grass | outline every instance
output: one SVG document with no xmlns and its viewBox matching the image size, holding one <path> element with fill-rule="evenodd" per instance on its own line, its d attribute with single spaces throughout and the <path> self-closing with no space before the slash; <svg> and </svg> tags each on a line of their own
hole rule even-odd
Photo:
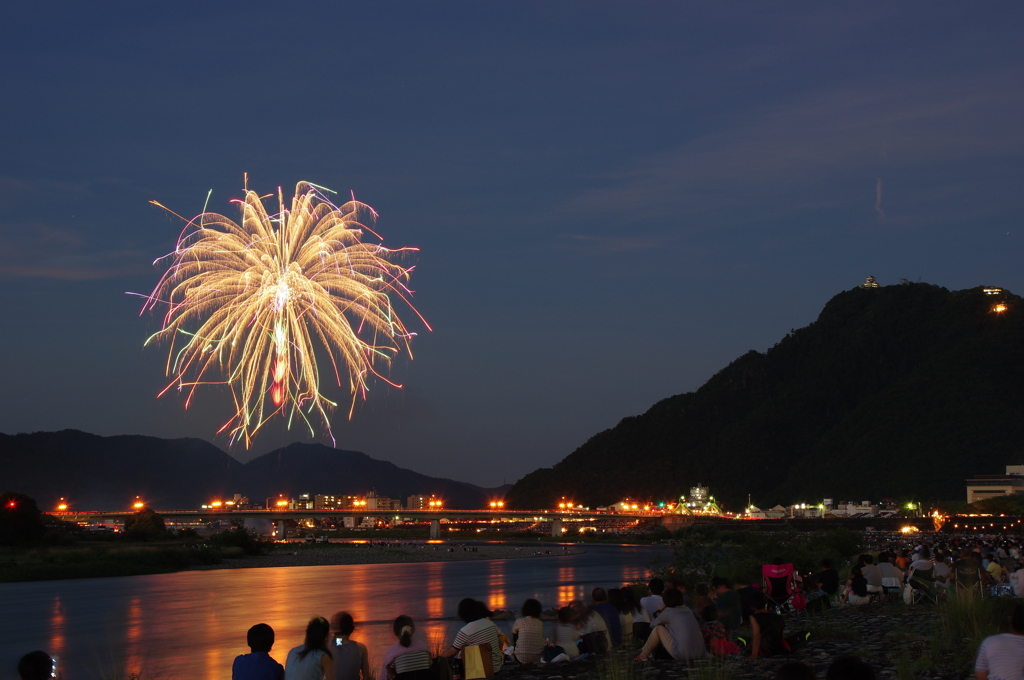
<svg viewBox="0 0 1024 680">
<path fill-rule="evenodd" d="M 229 546 L 223 548 L 199 544 L 183 545 L 181 541 L 137 544 L 125 543 L 88 543 L 32 548 L 7 548 L 0 551 L 0 582 L 30 581 L 164 573 L 182 570 L 194 566 L 220 563 L 224 558 L 241 557 L 241 550 Z"/>
<path fill-rule="evenodd" d="M 689 676 L 698 680 L 733 680 L 734 674 L 731 667 L 726 659 L 721 657 L 709 657 L 709 658 L 695 662 Z"/>
</svg>

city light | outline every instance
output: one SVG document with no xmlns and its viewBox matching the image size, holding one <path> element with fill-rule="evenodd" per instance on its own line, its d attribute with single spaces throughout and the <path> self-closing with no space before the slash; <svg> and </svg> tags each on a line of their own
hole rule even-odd
<svg viewBox="0 0 1024 680">
<path fill-rule="evenodd" d="M 57 510 L 62 512 L 67 510 L 68 509 L 68 505 L 65 500 L 64 497 L 61 497 L 59 502 L 57 506 Z"/>
<path fill-rule="evenodd" d="M 214 501 L 210 504 L 212 508 L 217 508 L 222 507 L 223 503 L 220 501 Z"/>
<path fill-rule="evenodd" d="M 503 508 L 504 505 L 503 501 L 491 501 L 489 504 L 490 508 L 494 509 L 498 509 Z"/>
<path fill-rule="evenodd" d="M 992 307 L 992 311 L 996 313 L 1004 313 L 1007 309 L 1007 305 L 1003 303 L 997 303 Z"/>
<path fill-rule="evenodd" d="M 289 506 L 289 501 L 281 499 L 276 502 L 276 506 L 280 508 Z"/>
<path fill-rule="evenodd" d="M 431 509 L 441 509 L 443 502 L 440 500 L 431 500 L 428 504 Z"/>
</svg>

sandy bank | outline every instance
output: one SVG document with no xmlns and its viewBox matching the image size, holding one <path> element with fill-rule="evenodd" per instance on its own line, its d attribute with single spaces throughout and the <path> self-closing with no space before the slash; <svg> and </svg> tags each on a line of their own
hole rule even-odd
<svg viewBox="0 0 1024 680">
<path fill-rule="evenodd" d="M 226 560 L 220 564 L 195 567 L 194 570 L 296 566 L 348 565 L 506 559 L 514 559 L 579 554 L 586 551 L 575 547 L 555 546 L 465 546 L 434 544 L 401 544 L 379 545 L 333 543 L 325 545 L 292 544 L 278 547 L 271 554 L 240 559 Z"/>
</svg>

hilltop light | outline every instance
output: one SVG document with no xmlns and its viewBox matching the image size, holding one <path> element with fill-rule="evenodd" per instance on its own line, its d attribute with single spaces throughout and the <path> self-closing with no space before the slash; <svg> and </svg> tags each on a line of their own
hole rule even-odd
<svg viewBox="0 0 1024 680">
<path fill-rule="evenodd" d="M 1004 313 L 1007 309 L 1007 305 L 1003 303 L 998 303 L 992 306 L 992 311 L 996 313 Z"/>
</svg>

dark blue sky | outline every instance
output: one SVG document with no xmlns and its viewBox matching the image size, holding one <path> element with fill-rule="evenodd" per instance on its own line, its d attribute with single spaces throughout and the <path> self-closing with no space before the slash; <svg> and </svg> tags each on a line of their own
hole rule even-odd
<svg viewBox="0 0 1024 680">
<path fill-rule="evenodd" d="M 692 390 L 745 350 L 766 350 L 792 328 L 810 323 L 830 297 L 874 274 L 883 285 L 919 279 L 954 289 L 990 284 L 1023 292 L 1024 48 L 1019 37 L 1024 11 L 1019 3 L 598 3 L 590 2 L 218 3 L 67 3 L 8 6 L 0 30 L 0 311 L 0 432 L 76 428 L 103 434 L 212 437 L 231 409 L 229 395 L 212 389 L 187 412 L 177 394 L 162 398 L 164 351 L 141 346 L 159 323 L 124 291 L 149 292 L 161 273 L 150 263 L 172 249 L 181 224 L 148 201 L 194 216 L 212 188 L 210 208 L 233 217 L 244 171 L 261 193 L 307 180 L 355 195 L 378 210 L 385 245 L 421 247 L 413 280 L 417 306 L 435 328 L 414 341 L 415 361 L 397 361 L 390 375 L 404 390 L 379 385 L 349 423 L 341 411 L 333 422 L 338 445 L 424 472 L 493 486 L 556 462 L 592 435 L 668 396 Z M 295 430 L 266 432 L 242 459 L 306 436 Z M 344 404 L 344 390 L 327 390 Z"/>
</svg>

